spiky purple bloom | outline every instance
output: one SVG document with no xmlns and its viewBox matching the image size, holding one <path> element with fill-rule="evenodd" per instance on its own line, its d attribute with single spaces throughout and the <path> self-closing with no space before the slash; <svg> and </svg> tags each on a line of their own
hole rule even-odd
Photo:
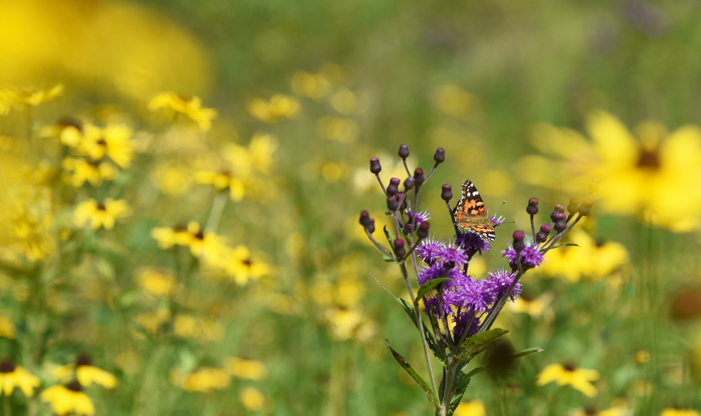
<svg viewBox="0 0 701 416">
<path fill-rule="evenodd" d="M 498 270 L 489 272 L 487 279 L 484 280 L 484 285 L 487 290 L 494 294 L 495 300 L 505 296 L 515 277 L 515 273 L 500 269 Z M 513 301 L 521 294 L 521 283 L 519 282 L 514 287 L 510 295 L 511 300 Z"/>
<path fill-rule="evenodd" d="M 471 336 L 477 333 L 480 327 L 480 320 L 471 313 L 469 312 L 460 312 L 455 319 L 455 326 L 453 331 L 456 337 L 460 337 L 469 323 L 470 327 L 468 332 L 468 336 Z"/>
<path fill-rule="evenodd" d="M 463 250 L 458 247 L 441 242 L 430 238 L 423 242 L 416 249 L 417 255 L 429 265 L 437 264 L 448 265 L 447 267 L 459 266 L 458 267 L 465 265 L 469 260 Z"/>
<path fill-rule="evenodd" d="M 502 215 L 497 217 L 497 215 L 496 213 L 490 218 L 493 222 L 493 226 L 496 227 L 500 226 L 504 221 L 505 221 L 506 217 Z"/>
<path fill-rule="evenodd" d="M 483 250 L 488 252 L 490 248 L 489 244 L 481 238 L 476 233 L 470 232 L 463 233 L 458 233 L 455 240 L 455 245 L 461 248 L 464 252 L 469 261 L 475 254 L 479 253 L 481 256 Z"/>
<path fill-rule="evenodd" d="M 419 285 L 422 285 L 429 281 L 434 279 L 447 277 L 453 279 L 458 278 L 460 274 L 457 269 L 450 269 L 446 270 L 442 264 L 443 263 L 438 262 L 420 271 L 417 278 Z"/>
<path fill-rule="evenodd" d="M 527 245 L 520 251 L 520 258 L 523 265 L 527 268 L 535 268 L 541 266 L 545 259 L 544 255 L 539 250 L 537 246 Z M 513 271 L 518 269 L 516 262 L 517 253 L 510 244 L 509 248 L 501 252 L 503 257 L 506 257 L 509 261 Z"/>
<path fill-rule="evenodd" d="M 405 212 L 409 219 L 406 223 L 412 223 L 411 219 L 415 216 L 416 225 L 418 226 L 419 225 L 423 222 L 428 220 L 432 218 L 429 211 L 420 211 L 414 214 L 412 211 L 409 210 L 405 211 Z"/>
<path fill-rule="evenodd" d="M 421 244 L 415 249 L 416 255 L 429 265 L 432 265 L 440 260 L 440 255 L 442 251 L 442 247 L 445 245 L 439 240 L 437 240 L 433 237 L 429 237 L 421 242 Z"/>
</svg>

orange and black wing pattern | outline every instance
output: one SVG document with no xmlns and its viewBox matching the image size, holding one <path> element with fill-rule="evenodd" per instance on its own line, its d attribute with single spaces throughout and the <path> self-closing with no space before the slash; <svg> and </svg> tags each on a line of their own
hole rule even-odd
<svg viewBox="0 0 701 416">
<path fill-rule="evenodd" d="M 494 241 L 495 237 L 493 222 L 489 220 L 484 202 L 479 192 L 470 180 L 465 180 L 462 187 L 462 195 L 455 209 L 455 220 L 458 225 L 469 231 L 477 233 L 483 240 L 489 242 Z"/>
</svg>

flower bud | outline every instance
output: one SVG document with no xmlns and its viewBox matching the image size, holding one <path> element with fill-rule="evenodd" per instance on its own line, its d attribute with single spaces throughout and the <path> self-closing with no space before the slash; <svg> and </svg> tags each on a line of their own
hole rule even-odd
<svg viewBox="0 0 701 416">
<path fill-rule="evenodd" d="M 366 227 L 366 230 L 371 234 L 375 232 L 375 219 L 372 219 L 372 217 L 370 223 L 368 227 Z"/>
<path fill-rule="evenodd" d="M 405 178 L 404 184 L 405 190 L 409 190 L 413 188 L 415 184 L 415 182 L 414 178 L 410 177 L 409 176 L 406 180 Z"/>
<path fill-rule="evenodd" d="M 416 186 L 421 186 L 425 180 L 424 175 L 424 170 L 420 168 L 416 168 L 414 174 L 414 178 Z"/>
<path fill-rule="evenodd" d="M 410 153 L 409 150 L 408 145 L 404 144 L 401 144 L 399 148 L 398 155 L 404 160 L 408 157 Z"/>
<path fill-rule="evenodd" d="M 370 171 L 374 174 L 376 175 L 380 173 L 382 169 L 381 166 L 379 158 L 375 157 L 374 157 L 370 159 Z"/>
<path fill-rule="evenodd" d="M 557 221 L 557 220 L 561 213 L 565 219 L 567 215 L 564 215 L 565 209 L 562 205 L 556 205 L 550 216 L 550 217 L 553 222 Z"/>
<path fill-rule="evenodd" d="M 430 223 L 426 221 L 423 221 L 419 226 L 417 230 L 417 236 L 421 239 L 427 238 L 428 236 L 429 231 L 430 227 Z"/>
<path fill-rule="evenodd" d="M 540 229 L 536 235 L 536 242 L 541 243 L 545 242 L 552 229 L 551 228 L 550 226 L 543 224 L 540 227 Z"/>
<path fill-rule="evenodd" d="M 395 195 L 398 191 L 398 187 L 400 183 L 400 179 L 396 178 L 392 177 L 394 178 L 391 178 L 386 190 L 387 196 L 391 196 Z"/>
<path fill-rule="evenodd" d="M 537 198 L 530 198 L 528 202 L 528 205 L 526 210 L 528 214 L 533 215 L 537 214 L 539 209 L 538 210 L 539 199 Z"/>
<path fill-rule="evenodd" d="M 449 184 L 443 184 L 442 187 L 441 197 L 444 201 L 449 202 L 452 198 L 453 197 L 452 190 L 452 186 Z"/>
<path fill-rule="evenodd" d="M 387 199 L 387 206 L 388 210 L 393 211 L 395 211 L 398 207 L 398 203 L 397 199 L 393 196 L 388 196 Z"/>
<path fill-rule="evenodd" d="M 395 239 L 394 242 L 394 254 L 399 258 L 403 257 L 406 253 L 405 242 L 403 239 Z"/>
<path fill-rule="evenodd" d="M 445 150 L 442 148 L 438 148 L 435 153 L 434 156 L 434 161 L 437 163 L 435 164 L 439 164 L 445 161 Z"/>
<path fill-rule="evenodd" d="M 400 192 L 395 195 L 395 197 L 397 201 L 401 201 L 401 205 L 399 206 L 399 210 L 405 210 L 407 207 L 406 197 L 405 199 L 404 196 L 405 194 Z"/>
<path fill-rule="evenodd" d="M 365 228 L 367 228 L 371 222 L 372 218 L 369 215 L 368 211 L 364 210 L 363 210 L 360 215 L 359 223 Z"/>
<path fill-rule="evenodd" d="M 579 207 L 578 212 L 581 216 L 587 216 L 590 214 L 593 203 L 589 200 L 585 200 Z"/>
<path fill-rule="evenodd" d="M 580 203 L 578 199 L 573 198 L 573 199 L 570 200 L 570 202 L 567 207 L 567 211 L 571 214 L 577 213 Z"/>
<path fill-rule="evenodd" d="M 513 248 L 514 248 L 516 252 L 520 252 L 525 246 L 525 232 L 521 230 L 517 230 L 512 233 L 513 239 Z"/>
<path fill-rule="evenodd" d="M 553 228 L 558 232 L 562 232 L 563 231 L 567 228 L 567 224 L 565 220 L 557 220 L 559 221 L 555 221 Z"/>
</svg>

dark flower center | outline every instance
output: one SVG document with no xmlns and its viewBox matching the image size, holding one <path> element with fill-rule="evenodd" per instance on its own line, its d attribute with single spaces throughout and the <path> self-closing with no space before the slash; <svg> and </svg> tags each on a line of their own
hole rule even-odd
<svg viewBox="0 0 701 416">
<path fill-rule="evenodd" d="M 204 233 L 201 229 L 194 237 L 200 240 L 203 240 L 204 238 Z"/>
<path fill-rule="evenodd" d="M 13 362 L 8 359 L 6 359 L 1 362 L 0 363 L 0 373 L 10 373 L 14 372 L 15 368 L 15 366 Z"/>
<path fill-rule="evenodd" d="M 587 407 L 585 411 L 585 414 L 588 415 L 596 415 L 598 413 L 595 409 L 591 407 Z"/>
<path fill-rule="evenodd" d="M 69 127 L 73 127 L 77 129 L 82 132 L 82 125 L 77 121 L 73 119 L 67 118 L 63 118 L 65 119 L 61 119 L 58 123 L 59 126 L 63 128 Z"/>
<path fill-rule="evenodd" d="M 645 149 L 641 149 L 639 156 L 638 162 L 637 163 L 637 167 L 641 168 L 650 169 L 660 169 L 660 160 L 659 155 L 657 151 L 652 151 Z"/>
<path fill-rule="evenodd" d="M 252 264 L 252 260 L 249 258 L 248 258 L 244 260 L 243 259 L 242 264 L 243 264 L 248 267 L 250 267 Z"/>
<path fill-rule="evenodd" d="M 82 391 L 82 388 L 79 382 L 77 381 L 72 381 L 65 386 L 66 388 L 72 391 L 78 392 Z"/>
<path fill-rule="evenodd" d="M 187 226 L 182 224 L 180 224 L 173 227 L 173 229 L 174 231 L 179 232 L 187 231 Z"/>
<path fill-rule="evenodd" d="M 105 211 L 106 209 L 106 207 L 103 202 L 98 202 L 96 207 L 98 210 Z"/>
<path fill-rule="evenodd" d="M 102 146 L 106 146 L 107 144 L 106 139 L 105 141 L 104 137 L 101 137 L 97 142 L 97 144 Z"/>
<path fill-rule="evenodd" d="M 563 366 L 564 369 L 569 372 L 574 372 L 576 368 L 575 366 L 571 364 L 568 364 Z"/>
<path fill-rule="evenodd" d="M 91 366 L 91 359 L 89 355 L 85 353 L 82 353 L 77 357 L 76 362 L 76 367 L 81 366 Z"/>
</svg>

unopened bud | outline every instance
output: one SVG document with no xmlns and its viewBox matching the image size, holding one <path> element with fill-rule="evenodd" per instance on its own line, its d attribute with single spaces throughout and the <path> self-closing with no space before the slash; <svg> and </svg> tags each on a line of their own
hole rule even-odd
<svg viewBox="0 0 701 416">
<path fill-rule="evenodd" d="M 406 254 L 405 241 L 402 239 L 395 239 L 394 242 L 394 253 L 398 258 L 402 258 Z"/>
<path fill-rule="evenodd" d="M 517 251 L 515 252 L 520 252 L 525 246 L 525 232 L 521 230 L 517 230 L 512 233 L 513 239 L 513 248 Z"/>
<path fill-rule="evenodd" d="M 572 198 L 574 199 L 571 199 L 567 207 L 567 211 L 571 214 L 577 213 L 580 203 L 578 199 Z"/>
<path fill-rule="evenodd" d="M 419 226 L 417 230 L 417 236 L 421 239 L 427 238 L 428 236 L 429 231 L 430 227 L 430 223 L 426 221 L 423 221 Z"/>
<path fill-rule="evenodd" d="M 401 183 L 400 179 L 396 178 L 392 177 L 394 178 L 391 178 L 386 190 L 387 196 L 391 196 L 395 195 L 398 191 L 399 184 Z"/>
<path fill-rule="evenodd" d="M 558 232 L 562 232 L 563 231 L 567 228 L 567 224 L 565 220 L 557 220 L 559 221 L 555 221 L 553 228 Z"/>
<path fill-rule="evenodd" d="M 398 203 L 397 199 L 393 196 L 388 196 L 387 199 L 387 206 L 388 210 L 393 211 L 395 211 L 398 207 Z"/>
<path fill-rule="evenodd" d="M 416 186 L 421 186 L 424 182 L 425 181 L 424 177 L 424 173 L 423 169 L 419 168 L 416 168 L 414 174 L 414 178 Z"/>
<path fill-rule="evenodd" d="M 434 161 L 438 164 L 439 164 L 445 161 L 445 150 L 442 148 L 438 148 L 435 153 L 434 156 Z"/>
<path fill-rule="evenodd" d="M 374 157 L 370 159 L 370 171 L 374 174 L 376 175 L 380 173 L 382 169 L 379 158 L 375 157 Z"/>
<path fill-rule="evenodd" d="M 401 201 L 401 205 L 399 206 L 399 210 L 405 210 L 407 207 L 406 197 L 405 199 L 404 196 L 405 194 L 400 192 L 395 195 L 395 197 L 397 201 Z"/>
<path fill-rule="evenodd" d="M 408 145 L 404 144 L 401 144 L 399 148 L 398 154 L 402 159 L 406 159 L 410 154 L 409 150 Z"/>
<path fill-rule="evenodd" d="M 539 210 L 538 206 L 539 202 L 539 198 L 530 198 L 528 202 L 528 206 L 527 206 L 526 210 L 528 214 L 533 215 L 537 214 Z"/>
<path fill-rule="evenodd" d="M 586 216 L 590 215 L 591 209 L 593 205 L 592 201 L 586 200 L 579 206 L 578 213 L 582 216 Z"/>
<path fill-rule="evenodd" d="M 536 242 L 541 243 L 545 242 L 552 229 L 551 228 L 550 226 L 543 224 L 542 224 L 540 228 L 540 229 L 536 235 Z"/>
<path fill-rule="evenodd" d="M 554 209 L 550 215 L 551 220 L 554 222 L 562 215 L 563 215 L 565 219 L 566 217 L 565 213 L 564 215 L 565 209 L 562 205 L 556 205 Z"/>
<path fill-rule="evenodd" d="M 375 227 L 375 219 L 371 219 L 370 224 L 366 229 L 370 234 L 374 233 L 376 228 Z"/>
<path fill-rule="evenodd" d="M 444 201 L 449 202 L 452 198 L 453 197 L 452 190 L 452 186 L 449 184 L 443 184 L 442 187 L 441 197 Z"/>
<path fill-rule="evenodd" d="M 364 210 L 363 210 L 360 215 L 359 222 L 363 227 L 367 228 L 369 224 L 370 224 L 372 219 L 369 215 L 368 211 Z"/>
<path fill-rule="evenodd" d="M 408 177 L 404 182 L 404 186 L 406 190 L 409 190 L 413 188 L 415 184 L 415 182 L 414 178 L 410 177 Z"/>
</svg>

